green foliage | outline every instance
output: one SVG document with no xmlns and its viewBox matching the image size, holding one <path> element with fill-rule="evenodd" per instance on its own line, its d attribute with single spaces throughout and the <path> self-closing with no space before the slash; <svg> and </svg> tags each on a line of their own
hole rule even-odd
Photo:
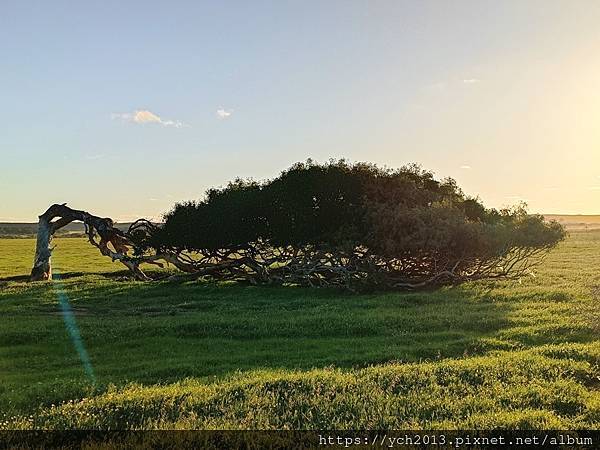
<svg viewBox="0 0 600 450">
<path fill-rule="evenodd" d="M 238 179 L 221 189 L 214 188 L 207 191 L 206 197 L 203 201 L 178 204 L 165 218 L 166 224 L 156 236 L 156 245 L 207 253 L 213 250 L 247 248 L 260 239 L 267 240 L 278 246 L 315 244 L 328 245 L 335 243 L 341 232 L 350 229 L 353 223 L 358 223 L 357 211 L 361 203 L 360 173 L 344 162 L 322 166 L 309 163 L 295 165 L 270 182 L 260 183 Z"/>
</svg>

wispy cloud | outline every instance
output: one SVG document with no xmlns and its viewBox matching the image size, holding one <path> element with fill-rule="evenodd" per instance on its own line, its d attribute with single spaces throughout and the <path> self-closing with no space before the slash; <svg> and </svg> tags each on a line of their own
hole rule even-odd
<svg viewBox="0 0 600 450">
<path fill-rule="evenodd" d="M 505 200 L 506 199 L 512 202 L 527 202 L 527 199 L 522 197 L 523 196 L 515 195 L 511 195 L 509 196 L 505 196 Z"/>
<path fill-rule="evenodd" d="M 219 108 L 216 112 L 217 117 L 222 120 L 227 119 L 233 114 L 233 110 L 227 110 L 223 108 Z"/>
<path fill-rule="evenodd" d="M 481 82 L 481 80 L 476 78 L 470 78 L 466 79 L 463 79 L 463 83 L 468 84 L 473 84 Z"/>
<path fill-rule="evenodd" d="M 85 159 L 90 160 L 97 160 L 101 159 L 105 157 L 105 155 L 101 154 L 94 154 L 90 155 L 86 155 L 85 158 Z"/>
<path fill-rule="evenodd" d="M 459 167 L 461 168 L 459 169 L 466 170 L 470 170 L 473 168 L 469 165 L 463 165 Z"/>
<path fill-rule="evenodd" d="M 589 187 L 589 190 L 593 190 L 594 191 L 599 190 L 600 192 L 600 186 L 593 186 Z"/>
<path fill-rule="evenodd" d="M 129 122 L 139 124 L 143 124 L 154 123 L 169 127 L 180 128 L 187 126 L 187 125 L 180 121 L 163 119 L 158 115 L 148 110 L 135 110 L 134 112 L 120 113 L 112 113 L 110 117 L 114 120 L 121 120 L 125 122 Z"/>
</svg>

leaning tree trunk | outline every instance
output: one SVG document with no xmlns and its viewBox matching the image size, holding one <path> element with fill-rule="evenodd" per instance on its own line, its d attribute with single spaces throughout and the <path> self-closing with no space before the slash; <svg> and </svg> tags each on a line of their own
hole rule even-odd
<svg viewBox="0 0 600 450">
<path fill-rule="evenodd" d="M 113 261 L 120 261 L 132 272 L 137 279 L 144 280 L 149 279 L 139 267 L 141 260 L 128 255 L 129 249 L 134 246 L 129 237 L 125 233 L 114 227 L 114 222 L 109 218 L 101 218 L 84 211 L 71 209 L 64 204 L 54 204 L 43 214 L 39 218 L 35 258 L 31 274 L 31 281 L 52 280 L 51 257 L 52 250 L 51 243 L 54 233 L 61 228 L 74 221 L 79 221 L 84 223 L 89 242 L 100 250 L 103 255 L 111 257 Z M 99 241 L 96 240 L 96 235 L 100 237 Z"/>
<path fill-rule="evenodd" d="M 36 249 L 33 266 L 30 277 L 32 281 L 51 280 L 52 278 L 51 261 L 51 243 L 53 236 L 52 225 L 48 213 L 49 209 L 46 213 L 39 216 Z"/>
</svg>

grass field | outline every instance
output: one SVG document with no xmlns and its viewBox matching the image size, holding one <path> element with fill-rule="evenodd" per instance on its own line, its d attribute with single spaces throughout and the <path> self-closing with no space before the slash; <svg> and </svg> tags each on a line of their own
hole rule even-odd
<svg viewBox="0 0 600 450">
<path fill-rule="evenodd" d="M 62 278 L 59 282 L 31 284 L 26 282 L 33 254 L 33 239 L 0 240 L 0 428 L 252 428 L 353 429 L 512 428 L 596 429 L 600 427 L 600 231 L 573 232 L 547 259 L 536 275 L 519 281 L 481 282 L 430 292 L 351 295 L 335 291 L 288 287 L 254 287 L 200 283 L 142 283 L 127 281 L 119 266 L 102 257 L 82 239 L 57 239 L 53 266 Z M 83 364 L 62 312 L 68 301 L 91 365 Z"/>
</svg>

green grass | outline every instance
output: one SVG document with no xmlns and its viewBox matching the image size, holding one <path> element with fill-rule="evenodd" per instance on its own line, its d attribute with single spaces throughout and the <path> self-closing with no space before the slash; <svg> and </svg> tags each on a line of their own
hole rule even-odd
<svg viewBox="0 0 600 450">
<path fill-rule="evenodd" d="M 56 239 L 54 266 L 63 276 L 62 282 L 30 284 L 24 280 L 30 269 L 34 240 L 0 240 L 0 428 L 509 428 L 597 428 L 600 424 L 600 353 L 598 289 L 600 282 L 600 231 L 574 233 L 550 255 L 535 277 L 514 281 L 472 283 L 431 292 L 351 295 L 335 291 L 288 287 L 255 287 L 201 283 L 139 283 L 125 280 L 120 266 L 103 257 L 82 239 Z M 96 383 L 90 383 L 61 316 L 58 295 L 68 297 L 95 373 Z"/>
</svg>

